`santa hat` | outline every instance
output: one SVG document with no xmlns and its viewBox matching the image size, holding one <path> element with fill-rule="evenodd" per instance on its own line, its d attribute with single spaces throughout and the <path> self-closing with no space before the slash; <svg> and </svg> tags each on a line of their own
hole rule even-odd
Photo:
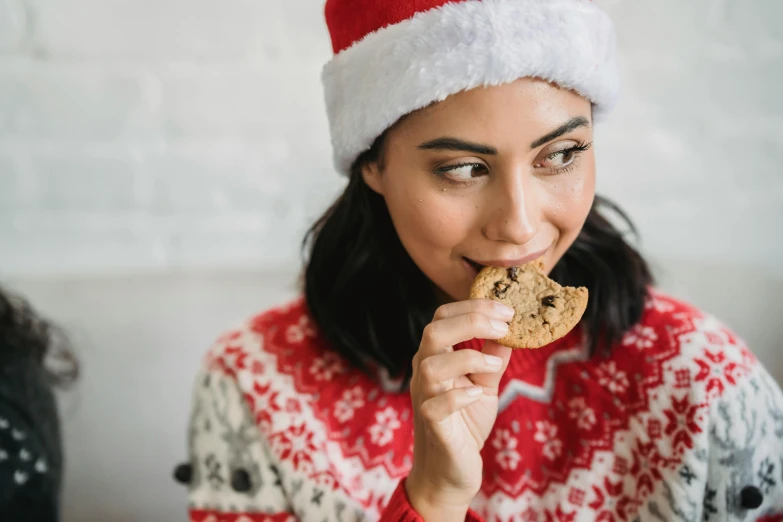
<svg viewBox="0 0 783 522">
<path fill-rule="evenodd" d="M 523 77 L 537 77 L 576 91 L 594 104 L 594 114 L 597 119 L 611 110 L 618 96 L 619 83 L 615 62 L 615 38 L 611 20 L 592 0 L 326 0 L 325 13 L 335 55 L 324 68 L 322 76 L 336 169 L 347 175 L 353 162 L 388 128 L 403 116 L 461 91 L 477 87 L 507 83 Z"/>
</svg>

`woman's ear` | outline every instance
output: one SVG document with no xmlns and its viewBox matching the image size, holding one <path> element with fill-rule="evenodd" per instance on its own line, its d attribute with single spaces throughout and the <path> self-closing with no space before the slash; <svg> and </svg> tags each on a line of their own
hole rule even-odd
<svg viewBox="0 0 783 522">
<path fill-rule="evenodd" d="M 384 195 L 383 188 L 383 183 L 380 166 L 377 161 L 370 161 L 372 162 L 367 162 L 361 167 L 363 180 L 372 190 L 382 196 Z"/>
</svg>

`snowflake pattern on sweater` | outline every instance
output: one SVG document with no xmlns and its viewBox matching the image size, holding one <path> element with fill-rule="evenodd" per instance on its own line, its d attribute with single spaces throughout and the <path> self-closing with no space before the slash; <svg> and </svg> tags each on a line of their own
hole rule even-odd
<svg viewBox="0 0 783 522">
<path fill-rule="evenodd" d="M 660 293 L 652 291 L 642 320 L 614 347 L 609 357 L 590 356 L 580 329 L 540 350 L 515 350 L 500 385 L 500 413 L 483 451 L 483 487 L 473 502 L 467 520 L 501 522 L 596 521 L 783 521 L 783 393 L 742 342 L 715 318 Z M 413 434 L 411 399 L 387 379 L 372 379 L 349 366 L 319 338 L 301 299 L 248 320 L 220 338 L 208 353 L 195 387 L 189 437 L 190 457 L 193 473 L 190 483 L 190 515 L 192 522 L 310 522 L 421 520 L 408 503 L 402 483 L 412 464 Z M 482 343 L 475 339 L 454 349 L 480 349 Z"/>
</svg>

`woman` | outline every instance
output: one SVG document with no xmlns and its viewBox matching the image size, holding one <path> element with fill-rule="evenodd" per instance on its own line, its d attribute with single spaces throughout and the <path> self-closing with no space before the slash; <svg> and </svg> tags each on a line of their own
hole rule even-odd
<svg viewBox="0 0 783 522">
<path fill-rule="evenodd" d="M 209 352 L 196 385 L 190 433 L 190 460 L 176 475 L 189 484 L 191 521 L 381 521 L 717 520 L 780 519 L 783 508 L 783 394 L 741 341 L 715 319 L 654 290 L 648 265 L 601 212 L 614 209 L 595 196 L 594 120 L 609 113 L 619 93 L 611 22 L 597 6 L 584 0 L 378 1 L 327 0 L 326 15 L 336 55 L 323 75 L 337 170 L 350 177 L 344 193 L 311 230 L 303 298 L 253 317 L 221 337 Z M 588 287 L 590 300 L 583 322 L 565 338 L 537 350 L 511 350 L 492 341 L 505 335 L 513 311 L 487 300 L 468 300 L 470 284 L 482 265 L 512 266 L 538 259 L 560 284 Z"/>
<path fill-rule="evenodd" d="M 51 325 L 36 314 L 25 300 L 0 290 L 0 520 L 17 521 L 46 522 L 60 520 L 59 511 L 63 461 L 58 414 L 52 387 L 74 382 L 77 374 L 77 366 L 63 336 Z M 52 363 L 57 369 L 49 368 Z"/>
</svg>

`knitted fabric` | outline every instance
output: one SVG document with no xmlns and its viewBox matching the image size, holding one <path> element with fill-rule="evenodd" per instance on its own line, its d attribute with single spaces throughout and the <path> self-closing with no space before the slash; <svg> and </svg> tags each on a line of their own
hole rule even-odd
<svg viewBox="0 0 783 522">
<path fill-rule="evenodd" d="M 501 522 L 677 520 L 699 521 L 782 520 L 783 506 L 783 393 L 739 338 L 713 317 L 665 295 L 653 291 L 641 322 L 626 334 L 607 357 L 590 356 L 579 328 L 563 339 L 539 350 L 516 350 L 500 383 L 500 413 L 483 451 L 483 486 L 473 502 L 467 520 Z M 412 465 L 413 435 L 411 397 L 353 369 L 320 339 L 300 300 L 249 319 L 220 338 L 208 353 L 195 387 L 189 446 L 193 473 L 190 485 L 190 515 L 192 522 L 355 521 L 421 521 L 409 504 L 402 484 Z M 455 349 L 480 349 L 482 341 L 472 340 Z"/>
</svg>

